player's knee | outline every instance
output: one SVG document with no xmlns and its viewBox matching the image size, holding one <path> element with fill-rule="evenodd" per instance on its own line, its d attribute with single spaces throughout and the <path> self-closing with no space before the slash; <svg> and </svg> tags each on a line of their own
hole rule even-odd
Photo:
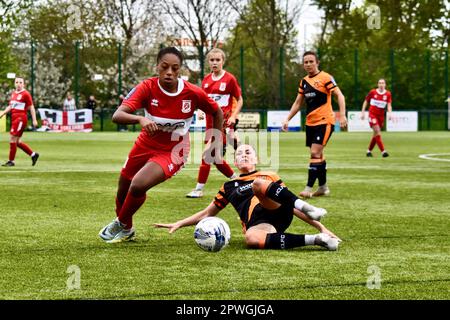
<svg viewBox="0 0 450 320">
<path fill-rule="evenodd" d="M 128 191 L 130 193 L 135 197 L 139 197 L 144 196 L 148 188 L 146 187 L 148 186 L 138 180 L 133 180 L 131 183 L 131 184 Z"/>
<path fill-rule="evenodd" d="M 265 234 L 263 237 L 261 233 L 253 232 L 247 232 L 245 235 L 245 239 L 247 247 L 257 249 L 261 249 L 264 247 L 265 239 Z"/>
<path fill-rule="evenodd" d="M 252 186 L 253 193 L 257 196 L 264 196 L 269 184 L 271 183 L 266 180 L 257 178 L 253 181 Z"/>
</svg>

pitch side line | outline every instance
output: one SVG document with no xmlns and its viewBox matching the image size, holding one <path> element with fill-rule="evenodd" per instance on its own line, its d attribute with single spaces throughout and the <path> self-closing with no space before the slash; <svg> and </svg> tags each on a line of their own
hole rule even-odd
<svg viewBox="0 0 450 320">
<path fill-rule="evenodd" d="M 450 162 L 450 159 L 446 159 L 436 158 L 436 156 L 445 156 L 450 155 L 450 153 L 442 153 L 438 154 L 425 154 L 419 155 L 419 158 L 427 160 L 439 161 Z"/>
</svg>

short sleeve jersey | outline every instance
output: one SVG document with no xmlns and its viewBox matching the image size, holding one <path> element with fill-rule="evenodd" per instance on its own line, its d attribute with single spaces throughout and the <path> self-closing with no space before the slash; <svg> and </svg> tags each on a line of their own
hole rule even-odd
<svg viewBox="0 0 450 320">
<path fill-rule="evenodd" d="M 11 94 L 11 98 L 9 104 L 11 108 L 11 112 L 12 116 L 17 115 L 26 115 L 27 111 L 33 104 L 32 98 L 30 93 L 26 90 L 24 89 L 20 91 L 19 92 L 15 91 Z"/>
<path fill-rule="evenodd" d="M 202 82 L 202 87 L 205 92 L 221 107 L 224 114 L 224 121 L 226 122 L 232 114 L 233 106 L 233 98 L 238 100 L 241 95 L 241 89 L 235 77 L 229 72 L 225 71 L 221 78 L 214 78 L 213 72 L 207 75 Z M 212 127 L 212 118 L 207 116 L 207 129 Z"/>
<path fill-rule="evenodd" d="M 332 76 L 324 71 L 320 71 L 319 73 L 313 76 L 306 76 L 300 81 L 298 93 L 304 96 L 307 108 L 306 109 L 306 125 L 311 126 L 326 124 L 335 124 L 335 118 L 331 101 L 331 93 L 337 88 L 337 84 Z"/>
<path fill-rule="evenodd" d="M 130 91 L 121 104 L 128 107 L 133 111 L 140 109 L 144 109 L 145 117 L 155 122 L 158 126 L 160 130 L 150 136 L 143 128 L 136 143 L 151 149 L 156 149 L 164 151 L 170 151 L 181 141 L 189 135 L 189 129 L 193 118 L 194 112 L 197 108 L 203 111 L 207 114 L 214 114 L 218 109 L 218 105 L 200 88 L 186 81 L 179 79 L 177 91 L 173 93 L 168 92 L 162 88 L 157 77 L 153 77 L 145 80 Z"/>
<path fill-rule="evenodd" d="M 392 99 L 391 92 L 387 90 L 383 93 L 381 93 L 376 89 L 372 89 L 368 94 L 365 99 L 368 102 L 370 106 L 369 111 L 370 112 L 377 114 L 384 114 L 384 110 L 385 110 L 387 105 L 392 102 Z"/>
</svg>

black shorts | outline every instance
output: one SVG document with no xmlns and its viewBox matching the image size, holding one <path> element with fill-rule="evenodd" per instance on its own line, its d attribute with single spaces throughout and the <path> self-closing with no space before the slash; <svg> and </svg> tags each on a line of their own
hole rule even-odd
<svg viewBox="0 0 450 320">
<path fill-rule="evenodd" d="M 257 204 L 253 210 L 250 220 L 246 223 L 246 227 L 247 231 L 250 227 L 263 223 L 267 223 L 274 226 L 277 232 L 281 233 L 285 231 L 289 227 L 292 222 L 293 218 L 293 211 L 294 207 L 290 205 L 283 205 L 277 209 L 273 210 L 269 210 L 261 206 L 261 204 Z"/>
<path fill-rule="evenodd" d="M 324 125 L 310 126 L 306 125 L 305 127 L 306 137 L 306 146 L 311 148 L 312 144 L 320 144 L 324 146 L 326 145 L 331 136 L 334 131 L 334 125 L 328 124 L 322 124 Z"/>
</svg>

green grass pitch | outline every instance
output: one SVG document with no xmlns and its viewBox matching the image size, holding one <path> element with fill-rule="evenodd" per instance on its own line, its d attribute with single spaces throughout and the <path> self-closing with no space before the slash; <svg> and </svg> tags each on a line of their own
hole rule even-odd
<svg viewBox="0 0 450 320">
<path fill-rule="evenodd" d="M 338 252 L 329 252 L 321 248 L 309 247 L 283 251 L 262 251 L 246 249 L 237 214 L 230 206 L 219 215 L 231 226 L 232 238 L 229 246 L 219 253 L 207 253 L 198 248 L 193 239 L 193 227 L 184 228 L 171 235 L 165 230 L 151 227 L 154 222 L 171 222 L 200 210 L 209 203 L 225 179 L 212 167 L 205 198 L 188 200 L 185 196 L 195 185 L 198 165 L 190 164 L 175 177 L 149 191 L 147 201 L 134 218 L 138 238 L 136 242 L 114 245 L 103 243 L 97 236 L 99 230 L 114 218 L 114 199 L 119 172 L 137 133 L 52 134 L 46 133 L 25 133 L 23 140 L 42 155 L 35 167 L 22 151 L 18 150 L 15 168 L 0 167 L 0 210 L 1 224 L 0 249 L 0 299 L 282 299 L 450 299 L 450 132 L 385 133 L 383 138 L 391 157 L 382 159 L 376 149 L 372 159 L 364 157 L 371 133 L 334 133 L 326 150 L 329 185 L 332 193 L 330 197 L 310 200 L 312 204 L 326 208 L 329 213 L 322 222 L 344 240 Z M 300 192 L 306 183 L 308 150 L 304 145 L 305 136 L 302 132 L 280 134 L 280 175 L 293 192 Z M 288 232 L 297 233 L 315 233 L 314 229 L 295 219 Z M 7 161 L 9 135 L 3 132 L 0 136 L 0 158 Z M 445 154 L 437 157 L 446 161 L 421 160 L 420 154 Z M 79 268 L 80 282 L 73 282 L 75 275 L 70 267 Z M 381 279 L 379 286 L 371 280 Z"/>
</svg>

